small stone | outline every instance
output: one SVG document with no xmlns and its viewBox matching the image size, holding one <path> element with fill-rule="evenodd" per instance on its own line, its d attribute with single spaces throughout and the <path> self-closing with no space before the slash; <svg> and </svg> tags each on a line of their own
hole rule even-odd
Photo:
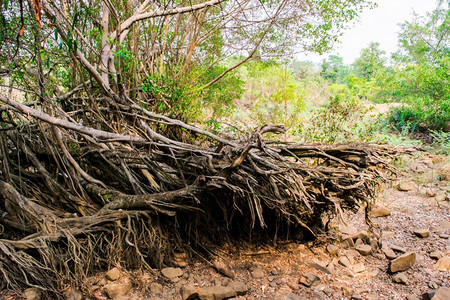
<svg viewBox="0 0 450 300">
<path fill-rule="evenodd" d="M 83 297 L 81 293 L 77 291 L 72 290 L 64 293 L 64 299 L 67 300 L 82 300 Z"/>
<path fill-rule="evenodd" d="M 398 273 L 394 275 L 393 274 L 392 280 L 393 278 L 393 281 L 397 283 L 408 284 L 408 280 L 406 276 L 403 272 L 399 273 Z"/>
<path fill-rule="evenodd" d="M 347 237 L 343 237 L 342 240 L 341 244 L 343 248 L 346 248 L 350 247 L 350 248 L 354 247 L 354 242 L 352 236 L 345 236 Z"/>
<path fill-rule="evenodd" d="M 408 295 L 406 296 L 406 300 L 418 300 L 418 299 L 417 295 L 413 294 Z"/>
<path fill-rule="evenodd" d="M 110 270 L 105 274 L 105 278 L 111 281 L 115 281 L 119 279 L 121 274 L 120 270 L 116 267 Z"/>
<path fill-rule="evenodd" d="M 431 232 L 427 229 L 417 229 L 419 230 L 414 230 L 414 234 L 419 237 L 422 238 L 424 238 L 429 237 L 430 233 Z"/>
<path fill-rule="evenodd" d="M 434 300 L 446 300 L 450 299 L 450 287 L 442 287 L 440 288 L 439 288 L 431 299 Z"/>
<path fill-rule="evenodd" d="M 385 247 L 381 249 L 383 253 L 384 253 L 387 258 L 391 260 L 397 258 L 397 256 L 393 250 L 389 248 Z"/>
<path fill-rule="evenodd" d="M 328 245 L 327 246 L 327 251 L 330 255 L 334 255 L 338 253 L 339 247 L 335 246 L 337 245 L 330 244 Z"/>
<path fill-rule="evenodd" d="M 361 255 L 366 256 L 372 253 L 372 247 L 369 245 L 359 245 L 355 248 Z"/>
<path fill-rule="evenodd" d="M 258 268 L 257 268 L 253 270 L 251 274 L 254 279 L 260 279 L 264 277 L 265 275 L 263 270 Z"/>
<path fill-rule="evenodd" d="M 435 251 L 431 252 L 429 256 L 431 257 L 429 258 L 438 259 L 439 259 L 443 257 L 443 253 L 442 252 L 438 250 L 439 251 Z"/>
<path fill-rule="evenodd" d="M 449 235 L 445 234 L 440 234 L 439 237 L 445 239 L 449 239 Z"/>
<path fill-rule="evenodd" d="M 364 272 L 365 271 L 365 267 L 363 263 L 358 263 L 354 265 L 353 268 L 353 272 L 358 273 Z"/>
<path fill-rule="evenodd" d="M 169 268 L 163 268 L 161 271 L 162 275 L 167 278 L 171 280 L 182 276 L 184 272 L 179 268 L 167 267 Z"/>
<path fill-rule="evenodd" d="M 450 229 L 450 221 L 444 221 L 440 223 L 440 226 L 444 229 Z"/>
<path fill-rule="evenodd" d="M 234 282 L 230 282 L 227 286 L 234 290 L 235 291 L 237 295 L 244 295 L 248 292 L 248 288 L 246 284 L 242 282 L 236 281 L 232 281 Z"/>
<path fill-rule="evenodd" d="M 384 238 L 388 238 L 393 237 L 397 234 L 391 231 L 383 231 L 382 233 L 382 237 Z"/>
<path fill-rule="evenodd" d="M 306 273 L 302 275 L 299 282 L 304 285 L 308 287 L 309 287 L 316 282 L 320 280 L 321 279 L 317 276 L 311 273 Z"/>
<path fill-rule="evenodd" d="M 443 202 L 447 200 L 447 198 L 445 194 L 440 194 L 436 195 L 436 201 L 441 202 Z"/>
<path fill-rule="evenodd" d="M 364 298 L 362 296 L 358 294 L 355 294 L 351 296 L 351 299 L 354 300 L 361 300 Z"/>
<path fill-rule="evenodd" d="M 370 215 L 370 217 L 374 218 L 383 217 L 389 216 L 391 212 L 390 209 L 387 208 L 383 206 L 378 206 L 371 210 Z"/>
<path fill-rule="evenodd" d="M 161 284 L 154 282 L 153 281 L 150 285 L 150 291 L 153 293 L 157 294 L 161 294 L 163 291 L 163 286 Z"/>
<path fill-rule="evenodd" d="M 229 298 L 234 297 L 237 295 L 236 291 L 235 291 L 229 287 L 219 286 L 213 286 L 211 287 L 207 287 L 201 288 L 199 292 L 198 293 L 198 298 L 201 300 L 220 300 Z"/>
<path fill-rule="evenodd" d="M 389 270 L 391 273 L 395 273 L 400 271 L 404 271 L 408 269 L 413 265 L 415 264 L 416 258 L 416 253 L 412 252 L 411 253 L 407 253 L 402 255 L 391 261 L 389 266 Z"/>
<path fill-rule="evenodd" d="M 190 283 L 181 287 L 180 292 L 181 296 L 183 300 L 192 299 L 198 297 L 198 293 L 197 288 L 194 284 Z"/>
<path fill-rule="evenodd" d="M 331 274 L 333 273 L 331 269 L 326 266 L 326 263 L 313 260 L 307 260 L 306 262 L 312 267 L 323 272 L 328 273 L 326 274 Z"/>
<path fill-rule="evenodd" d="M 357 288 L 355 292 L 358 294 L 365 294 L 369 293 L 370 290 L 368 288 L 364 287 L 360 288 Z"/>
<path fill-rule="evenodd" d="M 436 190 L 430 188 L 426 188 L 425 191 L 424 190 L 426 196 L 429 197 L 435 197 L 437 193 L 436 194 Z"/>
<path fill-rule="evenodd" d="M 450 256 L 446 256 L 448 255 L 442 257 L 437 261 L 436 266 L 436 268 L 441 271 L 449 271 L 450 269 Z"/>
<path fill-rule="evenodd" d="M 411 181 L 409 182 L 401 182 L 397 187 L 398 190 L 401 191 L 412 191 L 417 189 L 417 185 L 413 182 Z"/>
<path fill-rule="evenodd" d="M 300 289 L 300 287 L 298 283 L 294 282 L 288 282 L 288 286 L 293 290 L 296 291 Z"/>
<path fill-rule="evenodd" d="M 352 237 L 354 240 L 361 239 L 363 242 L 368 243 L 370 238 L 370 237 L 367 231 L 365 230 L 361 230 Z"/>
<path fill-rule="evenodd" d="M 221 285 L 226 286 L 230 283 L 230 279 L 228 278 L 223 278 L 221 282 Z"/>
<path fill-rule="evenodd" d="M 435 291 L 427 291 L 429 292 L 425 292 L 422 296 L 422 299 L 425 300 L 431 300 L 435 294 L 437 292 Z"/>
<path fill-rule="evenodd" d="M 236 278 L 235 277 L 235 273 L 234 271 L 229 264 L 223 261 L 219 260 L 215 260 L 213 263 L 213 267 L 220 273 L 232 279 Z"/>
<path fill-rule="evenodd" d="M 358 238 L 355 243 L 355 246 L 363 245 L 365 243 L 360 239 Z"/>
<path fill-rule="evenodd" d="M 348 288 L 346 286 L 342 286 L 341 288 L 342 292 L 344 295 L 345 296 L 349 296 L 354 292 L 352 291 Z"/>
<path fill-rule="evenodd" d="M 340 257 L 338 263 L 343 266 L 347 268 L 350 268 L 351 266 L 351 264 L 349 260 L 346 256 L 342 256 L 341 259 Z"/>
<path fill-rule="evenodd" d="M 406 248 L 396 245 L 391 245 L 390 248 L 395 251 L 398 252 L 402 253 L 406 253 L 407 249 L 406 251 Z"/>
<path fill-rule="evenodd" d="M 323 292 L 328 296 L 330 296 L 335 293 L 335 290 L 329 287 L 327 287 L 323 289 Z"/>
<path fill-rule="evenodd" d="M 42 296 L 42 291 L 36 288 L 29 288 L 25 290 L 24 290 L 23 294 L 24 294 L 26 300 L 40 300 Z"/>
<path fill-rule="evenodd" d="M 120 284 L 116 283 L 112 283 L 105 286 L 106 292 L 109 298 L 113 298 L 118 295 L 124 296 L 125 295 L 130 291 L 132 287 L 131 283 L 126 283 Z"/>
<path fill-rule="evenodd" d="M 130 298 L 130 297 L 122 295 L 117 295 L 113 297 L 112 300 L 129 300 Z"/>
</svg>

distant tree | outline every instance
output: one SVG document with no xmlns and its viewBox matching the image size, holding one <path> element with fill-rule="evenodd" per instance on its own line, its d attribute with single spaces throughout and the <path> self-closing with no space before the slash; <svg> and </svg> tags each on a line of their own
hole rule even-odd
<svg viewBox="0 0 450 300">
<path fill-rule="evenodd" d="M 446 9 L 444 1 L 440 1 L 438 7 L 430 13 L 425 16 L 419 16 L 415 14 L 413 20 L 400 25 L 399 40 L 398 42 L 400 50 L 394 54 L 394 58 L 399 62 L 421 63 L 426 62 L 436 61 L 444 56 L 448 56 L 450 52 L 450 17 L 449 2 Z"/>
<path fill-rule="evenodd" d="M 360 57 L 355 60 L 353 64 L 355 70 L 358 74 L 366 79 L 371 79 L 376 75 L 377 71 L 384 67 L 386 62 L 385 53 L 387 53 L 379 48 L 380 44 L 377 42 L 371 42 L 367 48 L 362 49 Z"/>
<path fill-rule="evenodd" d="M 323 60 L 323 61 L 320 67 L 320 75 L 324 78 L 331 81 L 333 83 L 341 83 L 345 77 L 349 74 L 350 70 L 348 66 L 344 64 L 342 57 L 334 55 L 330 55 L 327 60 Z"/>
</svg>

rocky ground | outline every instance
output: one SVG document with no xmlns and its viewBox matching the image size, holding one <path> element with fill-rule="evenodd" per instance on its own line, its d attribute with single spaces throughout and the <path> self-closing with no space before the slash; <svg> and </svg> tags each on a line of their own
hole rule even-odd
<svg viewBox="0 0 450 300">
<path fill-rule="evenodd" d="M 213 264 L 200 259 L 188 260 L 182 253 L 178 259 L 178 267 L 163 269 L 154 273 L 129 272 L 115 268 L 106 273 L 88 279 L 93 283 L 87 299 L 237 299 L 431 299 L 433 291 L 440 291 L 433 299 L 450 299 L 450 206 L 449 202 L 450 188 L 450 164 L 448 157 L 422 154 L 404 158 L 399 164 L 403 172 L 398 181 L 380 192 L 377 207 L 371 214 L 375 227 L 371 231 L 364 221 L 364 212 L 345 214 L 346 225 L 336 221 L 328 235 L 318 241 L 306 243 L 287 243 L 274 246 L 226 246 L 218 251 L 220 257 Z M 65 296 L 71 300 L 86 298 L 76 291 L 68 291 Z M 39 298 L 32 290 L 28 290 L 29 299 Z"/>
</svg>

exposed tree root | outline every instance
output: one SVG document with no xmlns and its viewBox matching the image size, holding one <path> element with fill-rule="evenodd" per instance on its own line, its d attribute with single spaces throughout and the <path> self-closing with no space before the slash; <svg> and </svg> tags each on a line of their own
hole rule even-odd
<svg viewBox="0 0 450 300">
<path fill-rule="evenodd" d="M 170 118 L 149 112 L 138 106 L 109 106 L 110 100 L 98 100 L 111 110 L 99 115 L 98 107 L 91 111 L 86 107 L 74 107 L 74 111 L 83 108 L 83 115 L 64 111 L 54 106 L 44 106 L 39 110 L 0 96 L 5 105 L 0 107 L 10 117 L 1 119 L 5 129 L 0 132 L 0 222 L 2 226 L 0 245 L 0 271 L 5 282 L 13 289 L 20 290 L 28 286 L 36 286 L 54 295 L 66 284 L 83 286 L 83 279 L 94 271 L 116 264 L 131 267 L 152 267 L 170 264 L 174 252 L 201 247 L 203 243 L 220 243 L 223 237 L 254 239 L 301 238 L 313 237 L 327 228 L 323 217 L 342 216 L 343 209 L 357 209 L 364 205 L 370 210 L 377 184 L 395 172 L 389 161 L 406 150 L 373 144 L 305 145 L 269 142 L 263 138 L 263 134 L 284 132 L 282 127 L 264 125 L 244 140 L 229 140 Z M 156 130 L 158 123 L 173 129 L 182 129 L 180 139 L 170 139 Z M 96 116 L 95 120 L 87 118 L 88 114 Z"/>
</svg>

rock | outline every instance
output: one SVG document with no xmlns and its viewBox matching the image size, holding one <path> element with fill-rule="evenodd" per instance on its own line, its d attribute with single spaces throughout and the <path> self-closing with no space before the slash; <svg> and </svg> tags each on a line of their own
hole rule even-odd
<svg viewBox="0 0 450 300">
<path fill-rule="evenodd" d="M 415 264 L 416 258 L 416 253 L 412 252 L 410 252 L 402 255 L 391 261 L 389 267 L 389 272 L 394 273 L 401 271 L 404 271 L 408 269 L 413 265 Z"/>
<path fill-rule="evenodd" d="M 393 250 L 389 248 L 385 247 L 384 247 L 381 249 L 382 251 L 389 260 L 391 260 L 397 258 L 397 256 Z"/>
<path fill-rule="evenodd" d="M 449 235 L 445 234 L 440 234 L 439 237 L 445 239 L 449 239 Z"/>
<path fill-rule="evenodd" d="M 431 300 L 435 294 L 437 292 L 435 291 L 429 291 L 427 292 L 422 295 L 422 299 L 425 300 Z"/>
<path fill-rule="evenodd" d="M 294 282 L 288 282 L 288 286 L 293 290 L 296 291 L 300 289 L 300 285 L 298 283 Z"/>
<path fill-rule="evenodd" d="M 362 296 L 358 294 L 355 294 L 351 296 L 351 299 L 354 300 L 361 300 L 364 298 Z"/>
<path fill-rule="evenodd" d="M 444 221 L 440 223 L 440 226 L 444 229 L 450 229 L 450 221 Z"/>
<path fill-rule="evenodd" d="M 367 243 L 369 242 L 370 237 L 367 231 L 366 230 L 362 230 L 360 231 L 354 235 L 353 236 L 352 238 L 355 240 L 360 239 L 364 242 Z"/>
<path fill-rule="evenodd" d="M 350 247 L 350 248 L 354 247 L 354 242 L 352 236 L 344 236 L 343 238 L 342 236 L 342 240 L 341 244 L 343 248 L 347 248 Z"/>
<path fill-rule="evenodd" d="M 407 249 L 406 251 L 406 248 L 396 245 L 391 245 L 390 248 L 395 251 L 398 252 L 402 253 L 406 253 Z"/>
<path fill-rule="evenodd" d="M 105 289 L 107 294 L 109 298 L 113 298 L 118 295 L 122 295 L 122 296 L 126 295 L 130 291 L 132 287 L 131 283 L 112 283 L 107 285 L 106 284 Z"/>
<path fill-rule="evenodd" d="M 42 291 L 36 288 L 26 288 L 23 293 L 26 300 L 40 300 L 42 296 Z"/>
<path fill-rule="evenodd" d="M 430 233 L 431 232 L 427 229 L 417 229 L 419 230 L 414 230 L 414 234 L 419 237 L 422 238 L 424 238 L 429 237 Z"/>
<path fill-rule="evenodd" d="M 163 268 L 161 271 L 162 275 L 167 278 L 171 280 L 182 276 L 184 272 L 179 268 L 167 267 L 169 268 Z"/>
<path fill-rule="evenodd" d="M 119 279 L 121 274 L 120 270 L 116 267 L 110 270 L 105 274 L 105 278 L 111 281 L 115 281 Z"/>
<path fill-rule="evenodd" d="M 258 268 L 257 268 L 253 270 L 251 274 L 254 279 L 260 279 L 264 277 L 265 275 L 263 270 Z"/>
<path fill-rule="evenodd" d="M 405 274 L 406 273 L 400 272 L 402 273 L 398 273 L 394 275 L 393 274 L 392 280 L 393 278 L 393 281 L 397 283 L 408 284 L 408 280 Z"/>
<path fill-rule="evenodd" d="M 417 295 L 413 294 L 408 295 L 406 296 L 406 300 L 418 300 L 418 299 Z"/>
<path fill-rule="evenodd" d="M 355 248 L 361 255 L 366 256 L 372 253 L 372 247 L 370 245 L 366 245 L 362 244 L 364 245 L 359 245 Z"/>
<path fill-rule="evenodd" d="M 357 288 L 355 292 L 358 294 L 365 294 L 369 293 L 370 290 L 368 288 L 364 287 L 360 288 Z"/>
<path fill-rule="evenodd" d="M 370 217 L 374 218 L 383 217 L 389 216 L 391 212 L 390 209 L 387 208 L 383 206 L 378 206 L 373 209 L 372 209 L 370 213 Z"/>
<path fill-rule="evenodd" d="M 435 197 L 437 193 L 436 194 L 436 190 L 430 188 L 426 188 L 424 191 L 426 196 L 429 197 Z"/>
<path fill-rule="evenodd" d="M 325 287 L 323 290 L 324 293 L 328 296 L 330 296 L 335 293 L 335 290 L 329 287 Z"/>
<path fill-rule="evenodd" d="M 228 278 L 223 278 L 221 282 L 221 283 L 223 286 L 227 286 L 230 282 L 230 279 Z"/>
<path fill-rule="evenodd" d="M 327 251 L 330 255 L 334 255 L 338 253 L 339 247 L 335 246 L 337 245 L 330 244 L 328 245 L 327 246 Z"/>
<path fill-rule="evenodd" d="M 71 290 L 73 291 L 68 291 L 64 293 L 64 299 L 67 300 L 82 300 L 83 297 L 81 293 L 77 291 Z"/>
<path fill-rule="evenodd" d="M 220 300 L 229 298 L 234 297 L 237 295 L 236 291 L 229 287 L 220 286 L 216 285 L 217 286 L 205 287 L 200 289 L 198 293 L 198 298 L 201 300 Z"/>
<path fill-rule="evenodd" d="M 235 278 L 235 273 L 232 269 L 231 266 L 223 261 L 221 261 L 217 260 L 213 262 L 213 267 L 220 273 L 232 279 Z"/>
<path fill-rule="evenodd" d="M 382 233 L 382 237 L 384 238 L 388 238 L 393 237 L 397 234 L 391 231 L 383 231 Z"/>
<path fill-rule="evenodd" d="M 365 267 L 363 263 L 358 263 L 354 265 L 353 268 L 353 272 L 358 273 L 364 272 L 365 271 Z"/>
<path fill-rule="evenodd" d="M 183 300 L 192 299 L 194 299 L 198 297 L 198 293 L 197 288 L 194 284 L 190 283 L 185 285 L 180 288 L 180 293 Z"/>
<path fill-rule="evenodd" d="M 446 195 L 444 194 L 438 194 L 436 197 L 436 201 L 441 202 L 443 202 L 447 200 L 448 199 Z"/>
<path fill-rule="evenodd" d="M 450 299 L 450 287 L 442 287 L 440 288 L 439 288 L 431 299 L 432 300 L 446 300 Z"/>
<path fill-rule="evenodd" d="M 438 259 L 442 258 L 444 254 L 441 251 L 437 250 L 439 251 L 435 251 L 431 252 L 429 256 L 431 257 L 429 258 Z"/>
<path fill-rule="evenodd" d="M 342 256 L 341 259 L 340 257 L 338 263 L 343 266 L 347 268 L 350 268 L 351 266 L 351 262 L 349 260 L 346 256 Z"/>
<path fill-rule="evenodd" d="M 364 244 L 363 240 L 362 240 L 358 238 L 355 243 L 355 246 L 363 245 Z"/>
<path fill-rule="evenodd" d="M 326 273 L 328 274 L 332 274 L 333 272 L 334 271 L 327 267 L 326 263 L 313 260 L 306 260 L 307 264 L 316 269 Z"/>
<path fill-rule="evenodd" d="M 441 271 L 449 271 L 450 269 L 450 256 L 447 255 L 442 257 L 437 261 L 436 266 L 436 268 Z"/>
<path fill-rule="evenodd" d="M 302 275 L 299 281 L 302 284 L 308 287 L 309 287 L 315 283 L 316 282 L 320 280 L 321 279 L 317 276 L 311 273 L 306 273 Z"/>
<path fill-rule="evenodd" d="M 163 291 L 163 286 L 161 284 L 154 282 L 153 281 L 150 285 L 150 291 L 153 293 L 157 294 L 161 294 Z"/>
<path fill-rule="evenodd" d="M 410 181 L 411 182 L 402 182 L 398 184 L 397 189 L 400 191 L 412 191 L 417 189 L 417 185 L 414 182 Z"/>
<path fill-rule="evenodd" d="M 237 295 L 244 295 L 248 292 L 248 288 L 246 284 L 242 282 L 236 281 L 232 281 L 234 282 L 230 282 L 227 286 L 234 290 L 235 291 Z"/>
</svg>

